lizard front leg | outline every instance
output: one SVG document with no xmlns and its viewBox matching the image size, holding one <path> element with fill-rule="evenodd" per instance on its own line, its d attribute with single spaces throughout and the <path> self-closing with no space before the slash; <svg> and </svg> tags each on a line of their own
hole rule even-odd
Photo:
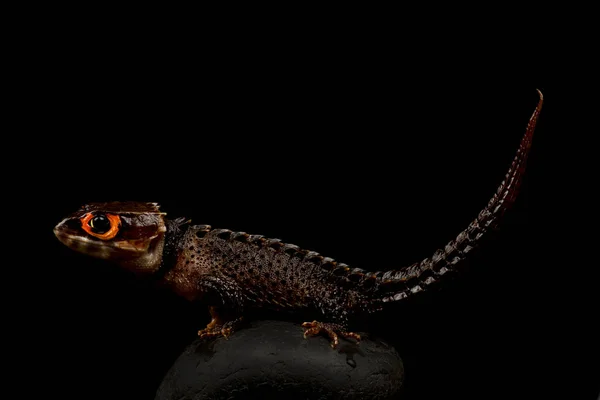
<svg viewBox="0 0 600 400">
<path fill-rule="evenodd" d="M 210 304 L 216 304 L 213 302 L 219 302 L 224 305 L 222 307 L 210 306 L 209 311 L 211 316 L 211 320 L 204 329 L 198 331 L 198 336 L 202 338 L 218 337 L 221 336 L 227 338 L 231 335 L 242 320 L 241 314 L 243 309 L 243 297 L 240 289 L 235 282 L 224 277 L 206 276 L 201 280 L 201 285 L 205 291 L 206 301 Z"/>
<path fill-rule="evenodd" d="M 326 333 L 329 337 L 331 342 L 330 344 L 333 349 L 335 349 L 339 343 L 339 336 L 346 338 L 352 338 L 356 340 L 357 344 L 359 343 L 361 339 L 360 335 L 353 332 L 348 332 L 344 326 L 336 323 L 326 323 L 315 321 L 309 322 L 303 322 L 302 327 L 306 328 L 304 332 L 304 338 L 316 335 L 320 333 Z"/>
<path fill-rule="evenodd" d="M 234 331 L 234 330 L 239 324 L 242 321 L 243 317 L 233 317 L 224 313 L 219 312 L 217 308 L 212 305 L 209 309 L 211 320 L 204 329 L 198 331 L 198 336 L 201 338 L 206 338 L 224 336 L 222 337 L 228 338 Z"/>
</svg>

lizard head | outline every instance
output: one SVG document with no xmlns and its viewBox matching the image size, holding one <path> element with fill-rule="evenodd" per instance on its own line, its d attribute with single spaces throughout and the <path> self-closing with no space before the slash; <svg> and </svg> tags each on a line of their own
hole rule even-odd
<svg viewBox="0 0 600 400">
<path fill-rule="evenodd" d="M 166 228 L 164 217 L 165 213 L 160 212 L 157 203 L 133 202 L 110 202 L 108 203 L 89 203 L 57 224 L 54 229 L 55 236 L 64 244 L 73 250 L 91 256 L 115 262 L 123 267 L 138 272 L 155 272 L 161 264 Z"/>
</svg>

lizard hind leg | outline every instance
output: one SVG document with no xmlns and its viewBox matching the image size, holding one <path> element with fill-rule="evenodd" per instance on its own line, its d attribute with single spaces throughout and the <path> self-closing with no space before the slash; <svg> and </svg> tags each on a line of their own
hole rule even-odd
<svg viewBox="0 0 600 400">
<path fill-rule="evenodd" d="M 322 333 L 326 333 L 329 337 L 331 342 L 330 344 L 333 349 L 335 349 L 339 343 L 339 336 L 346 338 L 352 338 L 356 340 L 357 344 L 359 343 L 361 339 L 360 335 L 353 332 L 346 331 L 345 327 L 339 324 L 333 323 L 326 323 L 315 321 L 309 322 L 304 322 L 302 325 L 303 328 L 306 328 L 304 332 L 304 338 Z"/>
<path fill-rule="evenodd" d="M 207 338 L 224 336 L 227 339 L 234 331 L 235 328 L 239 325 L 243 318 L 244 317 L 228 318 L 218 312 L 217 308 L 210 306 L 209 311 L 212 319 L 211 320 L 204 329 L 198 331 L 198 336 L 201 338 Z"/>
</svg>

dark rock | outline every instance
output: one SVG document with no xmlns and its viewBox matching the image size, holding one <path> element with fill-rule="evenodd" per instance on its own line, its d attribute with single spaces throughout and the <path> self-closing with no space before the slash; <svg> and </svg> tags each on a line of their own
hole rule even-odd
<svg viewBox="0 0 600 400">
<path fill-rule="evenodd" d="M 404 377 L 404 368 L 401 360 L 394 348 L 380 341 L 363 338 L 360 345 L 341 339 L 339 345 L 335 350 L 330 347 L 328 338 L 322 335 L 303 339 L 303 330 L 299 325 L 281 321 L 256 321 L 242 327 L 228 339 L 196 340 L 182 353 L 166 375 L 158 391 L 155 400 L 178 400 L 264 398 L 307 399 L 379 399 L 398 398 Z"/>
</svg>

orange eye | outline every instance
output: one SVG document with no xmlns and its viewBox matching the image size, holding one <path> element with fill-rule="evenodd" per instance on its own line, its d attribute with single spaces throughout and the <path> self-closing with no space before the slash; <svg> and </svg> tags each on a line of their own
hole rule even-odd
<svg viewBox="0 0 600 400">
<path fill-rule="evenodd" d="M 82 225 L 82 229 L 90 235 L 103 240 L 109 240 L 115 237 L 119 230 L 120 226 L 120 220 L 119 216 L 111 214 L 98 214 L 88 213 L 80 219 Z"/>
</svg>

